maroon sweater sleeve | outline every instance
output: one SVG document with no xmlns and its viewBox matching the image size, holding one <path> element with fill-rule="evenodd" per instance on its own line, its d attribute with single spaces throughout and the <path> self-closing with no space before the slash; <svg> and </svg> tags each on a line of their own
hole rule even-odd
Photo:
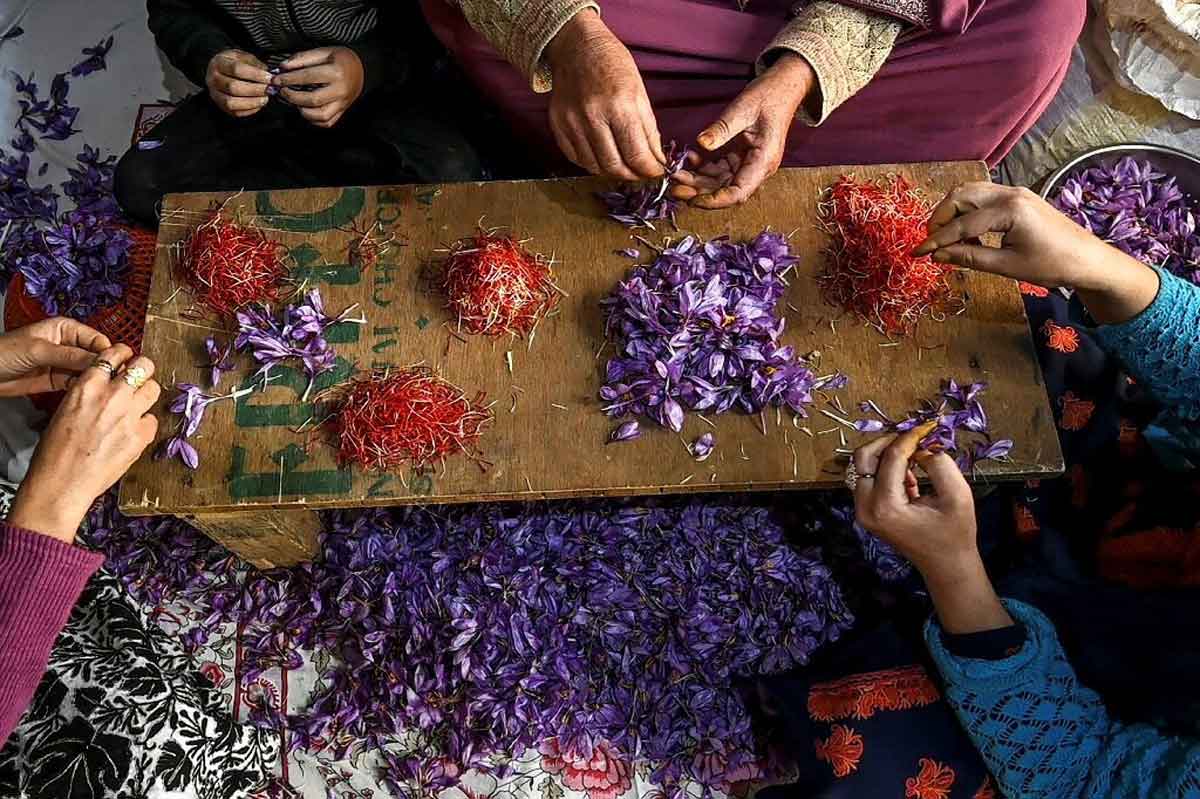
<svg viewBox="0 0 1200 799">
<path fill-rule="evenodd" d="M 0 524 L 0 748 L 4 744 L 29 704 L 45 670 L 53 644 L 67 620 L 87 581 L 103 562 L 102 556 L 25 529 Z"/>
</svg>

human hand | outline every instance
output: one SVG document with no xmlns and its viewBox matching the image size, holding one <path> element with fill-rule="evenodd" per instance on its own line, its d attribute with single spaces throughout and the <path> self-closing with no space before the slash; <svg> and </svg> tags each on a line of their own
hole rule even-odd
<svg viewBox="0 0 1200 799">
<path fill-rule="evenodd" d="M 238 118 L 247 117 L 259 111 L 269 100 L 267 89 L 272 77 L 265 64 L 251 54 L 240 50 L 230 49 L 218 53 L 210 59 L 206 74 L 206 84 L 211 100 L 225 113 Z"/>
<path fill-rule="evenodd" d="M 118 370 L 114 377 L 100 367 L 88 367 L 71 386 L 37 446 L 28 472 L 19 489 L 8 522 L 72 544 L 78 527 L 94 501 L 119 479 L 153 440 L 157 431 L 157 419 L 149 413 L 162 392 L 157 382 L 150 378 L 155 364 L 143 356 L 135 357 L 128 346 L 120 344 L 103 350 L 98 357 Z M 137 389 L 126 381 L 123 367 L 144 369 L 146 381 Z"/>
<path fill-rule="evenodd" d="M 931 422 L 897 436 L 885 436 L 857 449 L 852 457 L 859 476 L 854 492 L 856 521 L 888 543 L 913 563 L 924 579 L 944 630 L 953 633 L 967 633 L 1006 627 L 1013 622 L 994 592 L 977 548 L 977 531 L 973 495 L 954 459 L 943 453 L 916 453 L 919 442 L 931 431 Z M 911 466 L 914 456 L 930 479 L 934 493 L 923 496 Z"/>
<path fill-rule="evenodd" d="M 1067 287 L 1077 290 L 1094 318 L 1101 323 L 1115 323 L 1129 319 L 1148 306 L 1158 294 L 1158 275 L 1150 268 L 1092 235 L 1029 190 L 976 181 L 956 188 L 936 207 L 928 223 L 929 237 L 914 250 L 914 255 L 931 254 L 932 260 L 1001 275 L 1045 287 Z M 990 231 L 1004 234 L 999 248 L 985 247 L 976 240 Z"/>
<path fill-rule="evenodd" d="M 553 73 L 553 86 L 549 109 L 550 126 L 560 150 L 569 160 L 589 172 L 634 181 L 663 176 L 666 161 L 656 120 L 641 76 L 628 50 L 608 29 L 592 9 L 584 9 L 567 22 L 547 47 L 546 54 Z"/>
<path fill-rule="evenodd" d="M 364 70 L 361 60 L 352 48 L 341 46 L 319 48 L 298 53 L 279 65 L 284 71 L 272 78 L 272 85 L 279 87 L 281 96 L 299 108 L 301 116 L 316 126 L 326 128 L 333 127 L 362 94 L 364 83 Z M 312 91 L 302 91 L 296 88 L 302 86 L 320 86 Z"/>
<path fill-rule="evenodd" d="M 788 132 L 798 109 L 815 84 L 815 74 L 806 60 L 788 52 L 747 86 L 722 113 L 719 119 L 699 134 L 697 142 L 708 154 L 706 158 L 697 153 L 689 155 L 688 169 L 675 172 L 672 196 L 704 209 L 720 209 L 743 203 L 778 169 L 783 157 Z"/>
<path fill-rule="evenodd" d="M 0 336 L 0 397 L 22 396 L 66 389 L 70 378 L 84 371 L 94 362 L 97 354 L 112 345 L 107 337 L 90 327 L 70 318 L 56 317 L 31 324 Z"/>
</svg>

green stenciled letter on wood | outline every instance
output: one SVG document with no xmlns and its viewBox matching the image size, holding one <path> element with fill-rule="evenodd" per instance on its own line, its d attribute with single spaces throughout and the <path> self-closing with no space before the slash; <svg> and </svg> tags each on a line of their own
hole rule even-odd
<svg viewBox="0 0 1200 799">
<path fill-rule="evenodd" d="M 326 208 L 306 213 L 297 213 L 281 211 L 274 206 L 270 191 L 259 191 L 256 195 L 256 213 L 261 217 L 266 226 L 289 232 L 314 233 L 344 227 L 353 221 L 365 207 L 366 194 L 362 188 L 344 188 L 336 201 Z"/>
<path fill-rule="evenodd" d="M 299 401 L 308 385 L 308 377 L 301 370 L 287 366 L 277 366 L 271 370 L 270 387 L 286 386 L 295 392 L 297 400 L 291 403 L 273 404 L 251 403 L 250 399 L 259 397 L 263 392 L 258 392 L 238 398 L 236 402 L 235 423 L 238 427 L 245 428 L 269 427 L 273 426 L 298 427 L 306 422 L 312 423 L 319 420 L 313 417 L 320 412 L 316 403 Z M 346 380 L 353 374 L 354 368 L 352 363 L 339 356 L 333 369 L 318 376 L 310 393 L 313 397 L 321 391 Z M 242 384 L 242 388 L 253 388 L 261 384 L 261 377 L 249 376 Z"/>
<path fill-rule="evenodd" d="M 292 278 L 297 282 L 320 282 L 335 286 L 356 285 L 362 281 L 362 273 L 360 269 L 348 263 L 326 263 L 318 249 L 307 243 L 302 243 L 290 250 L 290 255 L 295 265 L 292 271 Z"/>
<path fill-rule="evenodd" d="M 326 495 L 345 495 L 350 493 L 352 486 L 352 473 L 347 469 L 330 469 L 307 471 L 297 471 L 297 467 L 307 461 L 308 455 L 297 445 L 293 443 L 271 455 L 276 468 L 271 472 L 246 473 L 247 450 L 239 446 L 233 446 L 230 470 L 227 477 L 230 497 L 235 500 L 268 497 Z"/>
</svg>

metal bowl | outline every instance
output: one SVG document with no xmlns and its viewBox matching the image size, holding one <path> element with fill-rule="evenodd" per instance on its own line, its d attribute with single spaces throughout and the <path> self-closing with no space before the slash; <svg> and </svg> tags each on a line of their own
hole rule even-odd
<svg viewBox="0 0 1200 799">
<path fill-rule="evenodd" d="M 1200 200 L 1200 158 L 1178 149 L 1152 144 L 1121 144 L 1094 149 L 1081 155 L 1064 165 L 1047 179 L 1040 195 L 1047 200 L 1054 197 L 1068 176 L 1082 169 L 1096 166 L 1111 167 L 1123 157 L 1131 156 L 1138 160 L 1147 161 L 1159 171 L 1175 178 L 1180 189 L 1194 199 Z"/>
</svg>

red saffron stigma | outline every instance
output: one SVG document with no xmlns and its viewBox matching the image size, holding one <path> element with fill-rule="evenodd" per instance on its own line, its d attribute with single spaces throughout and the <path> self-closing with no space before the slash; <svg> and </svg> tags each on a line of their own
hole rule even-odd
<svg viewBox="0 0 1200 799">
<path fill-rule="evenodd" d="M 290 271 L 285 264 L 286 248 L 281 244 L 271 240 L 256 226 L 223 219 L 215 211 L 209 219 L 194 230 L 185 242 L 181 264 L 183 275 L 197 301 L 224 319 L 232 317 L 236 311 L 248 304 L 257 302 L 270 303 L 278 300 L 280 288 Z"/>
<path fill-rule="evenodd" d="M 826 302 L 852 312 L 887 336 L 910 334 L 923 316 L 940 322 L 961 298 L 952 291 L 949 280 L 956 267 L 936 263 L 927 256 L 915 257 L 910 253 L 927 237 L 927 222 L 933 207 L 914 186 L 901 176 L 894 175 L 877 181 L 860 181 L 844 175 L 828 189 L 817 206 L 821 228 L 832 236 L 826 254 L 826 271 L 819 277 Z"/>
<path fill-rule="evenodd" d="M 446 298 L 446 307 L 457 317 L 459 329 L 468 333 L 493 337 L 508 334 L 518 338 L 529 336 L 540 320 L 556 307 L 561 293 L 555 284 L 549 261 L 529 252 L 513 237 L 482 230 L 473 237 L 460 240 L 452 245 L 448 257 L 437 265 L 434 281 Z"/>
<path fill-rule="evenodd" d="M 406 464 L 421 469 L 461 452 L 480 464 L 485 463 L 474 448 L 485 427 L 493 421 L 494 415 L 481 392 L 471 401 L 459 387 L 435 375 L 428 367 L 415 366 L 399 369 L 379 370 L 331 389 L 327 398 L 334 408 L 334 413 L 325 424 L 333 434 L 340 464 L 356 464 L 365 468 L 388 471 Z"/>
</svg>

